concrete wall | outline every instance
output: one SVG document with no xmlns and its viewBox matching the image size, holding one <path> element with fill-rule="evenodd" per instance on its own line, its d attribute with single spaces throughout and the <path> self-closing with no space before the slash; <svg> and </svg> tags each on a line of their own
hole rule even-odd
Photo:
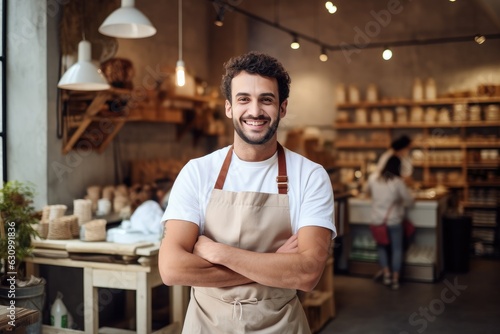
<svg viewBox="0 0 500 334">
<path fill-rule="evenodd" d="M 8 179 L 34 183 L 36 192 L 35 205 L 39 207 L 46 202 L 48 186 L 46 162 L 48 149 L 47 144 L 47 92 L 46 88 L 47 68 L 47 29 L 46 6 L 44 2 L 33 0 L 26 1 L 9 1 L 7 17 L 8 23 L 7 58 L 8 65 L 7 74 L 7 139 Z"/>
</svg>

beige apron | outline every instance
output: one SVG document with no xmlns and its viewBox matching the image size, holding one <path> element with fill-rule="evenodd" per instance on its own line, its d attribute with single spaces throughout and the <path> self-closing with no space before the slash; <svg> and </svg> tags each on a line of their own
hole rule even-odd
<svg viewBox="0 0 500 334">
<path fill-rule="evenodd" d="M 269 287 L 254 283 L 234 287 L 220 288 L 193 287 L 182 334 L 249 333 L 289 333 L 306 334 L 311 333 L 301 304 L 297 296 L 296 290 Z M 224 162 L 207 207 L 204 234 L 215 241 L 243 249 L 258 252 L 274 252 L 292 235 L 287 190 L 287 183 L 285 155 L 282 147 L 278 143 L 278 161 L 279 175 L 277 179 L 279 194 L 273 194 L 249 192 L 231 192 L 222 190 L 229 167 L 233 151 L 231 146 Z"/>
</svg>

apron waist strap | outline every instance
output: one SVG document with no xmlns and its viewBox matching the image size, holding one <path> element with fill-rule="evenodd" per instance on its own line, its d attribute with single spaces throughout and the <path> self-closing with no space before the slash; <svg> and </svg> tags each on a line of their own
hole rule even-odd
<svg viewBox="0 0 500 334">
<path fill-rule="evenodd" d="M 243 304 L 257 304 L 258 302 L 257 298 L 242 299 L 236 298 L 226 298 L 223 296 L 221 296 L 221 300 L 225 302 L 229 303 L 233 305 L 233 312 L 232 316 L 234 320 L 236 312 L 236 309 L 239 305 L 239 320 L 243 319 L 242 318 L 243 306 Z"/>
</svg>

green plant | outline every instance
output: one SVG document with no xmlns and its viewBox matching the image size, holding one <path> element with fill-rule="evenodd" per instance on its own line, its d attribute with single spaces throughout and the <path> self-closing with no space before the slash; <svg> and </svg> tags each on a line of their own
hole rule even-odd
<svg viewBox="0 0 500 334">
<path fill-rule="evenodd" d="M 33 205 L 34 189 L 33 185 L 16 181 L 8 181 L 0 191 L 0 257 L 3 261 L 4 267 L 4 274 L 11 272 L 15 272 L 22 277 L 19 271 L 23 260 L 32 253 L 32 237 L 38 236 L 37 227 L 38 220 Z"/>
</svg>

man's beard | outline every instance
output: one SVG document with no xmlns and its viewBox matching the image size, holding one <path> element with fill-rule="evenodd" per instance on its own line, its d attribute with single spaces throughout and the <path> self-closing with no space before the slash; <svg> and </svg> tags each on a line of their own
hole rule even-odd
<svg viewBox="0 0 500 334">
<path fill-rule="evenodd" d="M 247 143 L 251 145 L 261 145 L 268 142 L 274 135 L 277 131 L 280 120 L 280 116 L 278 114 L 278 117 L 275 122 L 271 124 L 267 132 L 261 139 L 257 140 L 253 140 L 246 135 L 245 134 L 242 129 L 240 125 L 239 120 L 237 120 L 233 118 L 233 123 L 235 130 L 241 139 Z M 267 119 L 263 117 L 257 117 L 259 118 L 255 118 L 255 120 L 263 119 Z"/>
</svg>

